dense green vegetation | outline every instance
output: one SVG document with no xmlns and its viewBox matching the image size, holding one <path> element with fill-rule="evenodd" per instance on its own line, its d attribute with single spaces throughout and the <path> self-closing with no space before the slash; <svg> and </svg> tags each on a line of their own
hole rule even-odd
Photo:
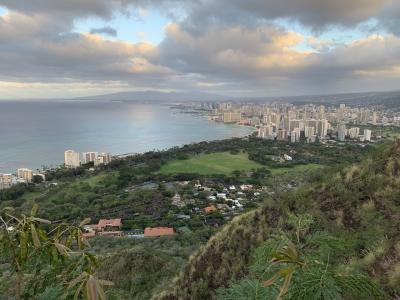
<svg viewBox="0 0 400 300">
<path fill-rule="evenodd" d="M 147 299 L 153 297 L 168 299 L 205 299 L 218 297 L 227 298 L 247 291 L 277 296 L 284 277 L 276 281 L 272 287 L 260 286 L 252 291 L 246 283 L 265 282 L 276 273 L 264 273 L 253 269 L 271 259 L 272 252 L 263 257 L 258 254 L 274 241 L 277 247 L 282 245 L 281 241 L 293 240 L 296 231 L 288 216 L 309 214 L 313 221 L 303 239 L 295 243 L 302 261 L 314 261 L 317 255 L 334 279 L 344 267 L 347 274 L 379 295 L 382 291 L 389 298 L 398 292 L 395 288 L 398 278 L 395 227 L 398 206 L 396 181 L 384 172 L 387 164 L 383 157 L 397 157 L 396 151 L 384 147 L 375 152 L 375 146 L 352 144 L 315 144 L 275 142 L 252 137 L 194 144 L 159 152 L 151 152 L 114 160 L 110 165 L 91 171 L 87 165 L 75 170 L 55 169 L 48 172 L 50 182 L 17 186 L 0 192 L 0 209 L 11 205 L 17 213 L 29 213 L 34 203 L 40 204 L 40 217 L 57 222 L 75 223 L 89 216 L 94 224 L 101 218 L 122 217 L 125 230 L 140 229 L 150 226 L 172 226 L 179 232 L 174 237 L 138 239 L 97 237 L 91 240 L 90 253 L 96 255 L 100 264 L 97 275 L 115 283 L 106 292 L 110 299 Z M 205 215 L 201 210 L 210 204 L 207 196 L 225 192 L 227 187 L 251 183 L 255 191 L 244 191 L 240 197 L 237 191 L 231 192 L 229 197 L 243 198 L 244 209 Z M 303 276 L 308 276 L 307 270 L 297 269 L 291 282 L 295 286 Z M 172 206 L 172 197 L 177 194 L 188 203 L 182 207 Z M 310 243 L 304 239 L 320 234 L 329 238 Z M 0 276 L 7 277 L 7 266 L 0 263 Z M 343 299 L 357 299 L 360 294 L 344 294 Z M 395 262 L 389 267 L 375 264 L 382 264 L 390 258 Z M 359 166 L 342 171 L 344 167 L 362 162 Z M 195 185 L 200 184 L 209 190 L 196 190 Z M 294 160 L 283 160 L 284 154 L 290 155 Z M 332 251 L 325 248 L 333 239 Z M 225 204 L 224 200 L 217 199 L 214 204 Z M 291 288 L 284 294 L 293 298 Z M 387 221 L 387 214 L 393 216 L 394 220 Z M 335 287 L 345 288 L 337 281 Z M 346 182 L 349 172 L 354 175 Z M 284 233 L 285 239 L 276 238 Z M 221 229 L 213 227 L 225 224 Z M 256 190 L 260 196 L 254 196 Z"/>
<path fill-rule="evenodd" d="M 308 144 L 300 143 L 293 144 L 251 138 L 235 139 L 194 144 L 159 152 L 151 152 L 115 160 L 109 165 L 92 173 L 83 167 L 78 169 L 56 169 L 48 171 L 46 175 L 49 180 L 53 180 L 57 185 L 40 184 L 36 185 L 17 185 L 10 189 L 0 191 L 0 207 L 11 206 L 22 212 L 28 213 L 34 202 L 39 202 L 43 216 L 51 220 L 71 220 L 88 217 L 96 220 L 102 217 L 117 216 L 123 211 L 125 220 L 136 214 L 140 213 L 144 223 L 149 219 L 143 215 L 159 215 L 168 211 L 164 200 L 176 189 L 160 186 L 157 190 L 142 188 L 144 183 L 149 182 L 155 183 L 188 180 L 212 181 L 213 184 L 248 183 L 278 188 L 293 180 L 300 183 L 309 178 L 303 174 L 314 168 L 315 164 L 339 169 L 343 165 L 360 161 L 373 147 L 361 147 L 353 144 L 335 145 Z M 293 157 L 292 161 L 272 160 L 283 156 L 287 153 Z M 205 165 L 183 169 L 177 169 L 177 164 L 183 168 L 199 161 Z M 226 174 L 209 174 L 208 167 L 221 170 Z"/>
<path fill-rule="evenodd" d="M 79 225 L 59 224 L 52 224 L 47 220 L 37 217 L 38 206 L 34 205 L 29 216 L 14 214 L 13 208 L 7 208 L 0 210 L 0 267 L 0 295 L 2 299 L 64 299 L 68 298 L 94 300 L 105 300 L 105 295 L 102 286 L 112 284 L 111 282 L 100 280 L 96 277 L 97 260 L 95 256 L 87 251 L 89 244 L 83 236 L 81 228 L 90 220 L 83 220 Z"/>
<path fill-rule="evenodd" d="M 175 280 L 168 291 L 161 292 L 157 298 L 162 299 L 206 299 L 218 297 L 222 299 L 275 299 L 279 294 L 286 299 L 397 299 L 400 293 L 400 203 L 399 199 L 400 191 L 400 142 L 396 141 L 392 144 L 383 146 L 363 162 L 334 173 L 326 172 L 308 185 L 287 193 L 277 194 L 266 199 L 262 208 L 234 219 L 219 232 L 199 251 L 192 257 L 182 273 Z M 299 226 L 304 232 L 298 233 L 299 223 L 291 220 L 309 215 L 310 222 L 305 227 Z M 285 259 L 284 254 L 291 258 Z M 296 267 L 292 264 L 297 261 Z"/>
<path fill-rule="evenodd" d="M 191 254 L 207 241 L 214 231 L 212 228 L 205 228 L 204 230 L 191 233 L 182 234 L 171 237 L 150 238 L 142 239 L 120 238 L 121 239 L 96 238 L 90 241 L 92 247 L 92 251 L 98 255 L 101 263 L 98 271 L 99 277 L 113 281 L 114 285 L 108 293 L 110 299 L 148 299 L 153 295 L 160 292 L 166 288 L 173 277 L 177 275 L 183 266 L 185 265 Z"/>
</svg>

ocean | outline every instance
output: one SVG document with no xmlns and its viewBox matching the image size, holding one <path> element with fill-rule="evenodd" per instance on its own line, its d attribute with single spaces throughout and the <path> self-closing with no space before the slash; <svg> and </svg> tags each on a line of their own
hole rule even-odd
<svg viewBox="0 0 400 300">
<path fill-rule="evenodd" d="M 35 169 L 45 166 L 54 167 L 63 163 L 64 151 L 70 149 L 80 152 L 94 151 L 101 152 L 109 152 L 113 155 L 117 155 L 129 153 L 139 153 L 152 150 L 160 150 L 189 143 L 248 135 L 252 130 L 246 127 L 216 123 L 209 121 L 203 116 L 182 113 L 163 104 L 143 104 L 130 102 L 98 101 L 0 101 L 0 172 L 16 172 L 16 168 L 25 167 Z"/>
</svg>

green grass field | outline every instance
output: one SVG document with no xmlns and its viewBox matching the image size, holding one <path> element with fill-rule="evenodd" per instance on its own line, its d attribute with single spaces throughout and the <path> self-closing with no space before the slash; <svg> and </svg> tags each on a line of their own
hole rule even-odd
<svg viewBox="0 0 400 300">
<path fill-rule="evenodd" d="M 248 171 L 252 169 L 256 169 L 262 167 L 261 165 L 256 162 L 249 160 L 247 153 L 242 153 L 235 155 L 233 155 L 227 152 L 218 152 L 220 153 L 204 154 L 197 155 L 187 160 L 173 160 L 162 166 L 160 172 L 164 174 L 185 173 L 195 173 L 207 175 L 210 174 L 230 174 L 236 170 L 243 170 Z"/>
</svg>

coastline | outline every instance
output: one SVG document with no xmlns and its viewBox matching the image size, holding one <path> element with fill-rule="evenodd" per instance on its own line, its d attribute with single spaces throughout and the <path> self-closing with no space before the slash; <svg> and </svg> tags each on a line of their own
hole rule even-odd
<svg viewBox="0 0 400 300">
<path fill-rule="evenodd" d="M 221 140 L 236 137 L 244 137 L 253 133 L 253 129 L 236 124 L 212 124 L 203 115 L 173 114 L 165 103 L 160 105 L 156 104 L 110 103 L 78 102 L 82 104 L 73 106 L 69 103 L 44 101 L 39 104 L 40 109 L 47 109 L 46 116 L 49 120 L 43 120 L 34 112 L 38 109 L 34 107 L 38 102 L 22 103 L 1 102 L 13 107 L 8 111 L 2 106 L 0 110 L 0 115 L 5 125 L 21 115 L 29 109 L 33 109 L 28 116 L 29 124 L 16 128 L 11 127 L 8 131 L 0 133 L 0 173 L 15 173 L 18 168 L 41 169 L 45 166 L 49 168 L 57 168 L 63 164 L 64 151 L 71 149 L 81 153 L 88 151 L 108 152 L 117 157 L 121 157 L 156 150 L 162 151 L 177 146 L 204 141 Z M 90 111 L 94 110 L 102 115 L 93 120 L 87 118 L 86 111 Z M 72 119 L 78 125 L 70 124 Z M 110 115 L 107 109 L 112 109 Z M 61 126 L 64 121 L 67 125 Z"/>
</svg>

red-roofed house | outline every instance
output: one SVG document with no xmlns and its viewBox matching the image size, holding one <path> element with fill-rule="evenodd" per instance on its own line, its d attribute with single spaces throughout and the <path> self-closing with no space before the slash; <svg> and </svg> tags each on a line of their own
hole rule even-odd
<svg viewBox="0 0 400 300">
<path fill-rule="evenodd" d="M 214 205 L 210 205 L 210 206 L 204 208 L 204 212 L 207 214 L 210 214 L 217 211 L 217 209 Z"/>
<path fill-rule="evenodd" d="M 98 235 L 117 236 L 122 236 L 122 230 L 121 232 L 122 227 L 122 223 L 121 218 L 117 218 L 119 219 L 100 219 L 98 224 L 97 225 L 97 231 Z"/>
<path fill-rule="evenodd" d="M 109 228 L 119 229 L 119 231 L 122 227 L 121 217 L 117 219 L 100 219 L 98 224 L 97 226 L 99 230 L 103 230 Z"/>
<path fill-rule="evenodd" d="M 174 235 L 174 228 L 164 227 L 154 227 L 156 228 L 146 227 L 144 231 L 144 237 L 152 237 L 167 236 Z"/>
</svg>

